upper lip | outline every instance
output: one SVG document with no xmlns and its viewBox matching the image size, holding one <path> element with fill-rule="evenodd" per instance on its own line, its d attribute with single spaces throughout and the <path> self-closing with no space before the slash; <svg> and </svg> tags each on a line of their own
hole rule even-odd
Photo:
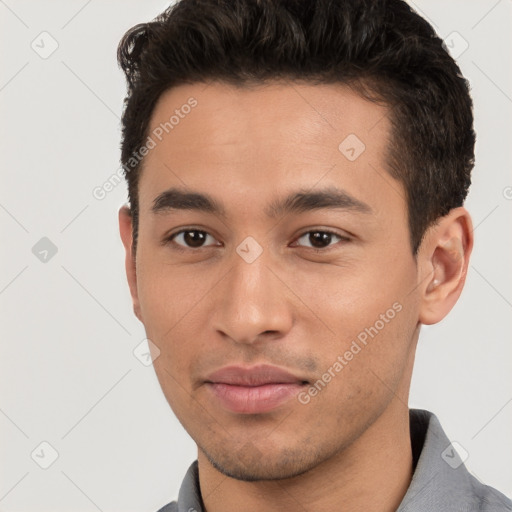
<svg viewBox="0 0 512 512">
<path fill-rule="evenodd" d="M 251 367 L 235 366 L 227 366 L 215 371 L 207 376 L 205 381 L 209 383 L 219 383 L 243 386 L 256 386 L 268 384 L 291 383 L 296 383 L 300 384 L 308 382 L 301 378 L 282 368 L 275 366 L 263 364 Z"/>
</svg>

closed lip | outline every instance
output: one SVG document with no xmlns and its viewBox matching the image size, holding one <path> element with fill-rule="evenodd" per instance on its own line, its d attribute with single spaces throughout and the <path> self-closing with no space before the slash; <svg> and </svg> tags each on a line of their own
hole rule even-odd
<svg viewBox="0 0 512 512">
<path fill-rule="evenodd" d="M 307 380 L 284 369 L 273 365 L 262 364 L 253 367 L 237 366 L 227 366 L 215 371 L 207 376 L 205 380 L 206 383 L 223 384 L 227 384 L 235 386 L 261 386 L 269 384 L 307 384 Z"/>
</svg>

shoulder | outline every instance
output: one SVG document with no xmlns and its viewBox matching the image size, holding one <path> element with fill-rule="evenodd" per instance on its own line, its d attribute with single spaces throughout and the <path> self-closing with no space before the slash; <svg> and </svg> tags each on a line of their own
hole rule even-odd
<svg viewBox="0 0 512 512">
<path fill-rule="evenodd" d="M 196 459 L 189 467 L 180 487 L 177 500 L 171 502 L 158 510 L 157 512 L 203 512 L 204 508 L 201 497 L 198 472 L 198 463 Z"/>
<path fill-rule="evenodd" d="M 512 500 L 511 500 L 495 488 L 489 486 L 481 483 L 476 478 L 471 475 L 470 479 L 473 490 L 474 502 L 474 512 L 499 512 L 512 511 Z"/>
<path fill-rule="evenodd" d="M 157 512 L 178 512 L 178 505 L 176 501 L 174 501 L 170 503 L 159 509 Z"/>
<path fill-rule="evenodd" d="M 465 458 L 461 458 L 454 443 L 450 441 L 435 414 L 424 410 L 410 409 L 410 428 L 414 470 L 409 487 L 403 500 L 398 509 L 399 512 L 455 511 L 460 512 L 499 512 L 512 511 L 512 501 L 498 490 L 482 483 L 470 473 L 464 463 Z"/>
</svg>

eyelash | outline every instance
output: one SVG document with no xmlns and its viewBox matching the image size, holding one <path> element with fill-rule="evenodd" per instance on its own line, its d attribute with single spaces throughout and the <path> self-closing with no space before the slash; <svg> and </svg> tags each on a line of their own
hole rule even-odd
<svg viewBox="0 0 512 512">
<path fill-rule="evenodd" d="M 185 228 L 169 235 L 163 240 L 163 244 L 166 245 L 170 243 L 174 244 L 176 250 L 181 251 L 198 251 L 213 246 L 201 246 L 197 248 L 183 246 L 174 242 L 174 239 L 181 234 L 188 232 L 199 232 L 211 236 L 211 234 L 204 230 L 196 228 Z M 350 238 L 342 235 L 330 229 L 312 229 L 299 234 L 295 241 L 297 241 L 305 235 L 312 233 L 327 233 L 335 236 L 341 239 L 336 243 L 343 242 L 349 242 Z M 301 247 L 306 248 L 311 251 L 318 253 L 325 253 L 333 246 L 329 245 L 324 248 L 319 248 L 303 246 L 298 246 Z"/>
</svg>

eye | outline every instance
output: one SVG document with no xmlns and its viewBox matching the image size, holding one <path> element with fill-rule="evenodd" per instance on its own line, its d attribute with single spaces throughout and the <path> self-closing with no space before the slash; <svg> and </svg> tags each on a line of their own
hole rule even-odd
<svg viewBox="0 0 512 512">
<path fill-rule="evenodd" d="M 344 240 L 349 242 L 349 238 L 340 235 L 331 231 L 325 230 L 315 230 L 313 231 L 309 231 L 305 233 L 298 238 L 296 243 L 300 246 L 313 248 L 314 249 L 324 249 L 329 247 L 335 243 Z M 299 243 L 302 239 L 303 243 Z"/>
<path fill-rule="evenodd" d="M 182 247 L 187 248 L 199 248 L 215 244 L 209 243 L 210 244 L 205 243 L 209 240 L 212 241 L 216 241 L 214 237 L 208 233 L 204 231 L 196 229 L 186 229 L 175 233 L 166 239 L 173 242 Z"/>
</svg>

